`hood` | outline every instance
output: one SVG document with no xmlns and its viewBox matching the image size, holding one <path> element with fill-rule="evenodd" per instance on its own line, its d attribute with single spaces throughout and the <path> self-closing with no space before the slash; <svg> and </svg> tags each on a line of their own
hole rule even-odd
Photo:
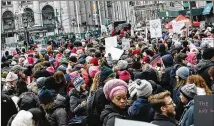
<svg viewBox="0 0 214 126">
<path fill-rule="evenodd" d="M 209 66 L 214 65 L 214 63 L 213 63 L 209 60 L 202 60 L 204 59 L 200 60 L 198 64 L 197 63 L 196 68 L 199 72 L 204 70 L 209 67 Z"/>
<path fill-rule="evenodd" d="M 185 108 L 189 108 L 194 105 L 194 100 L 190 100 L 192 101 L 188 101 L 190 102 L 186 105 L 185 104 Z"/>
<path fill-rule="evenodd" d="M 55 102 L 55 107 L 53 108 L 65 107 L 66 105 L 66 98 L 63 96 L 59 94 L 57 94 L 56 98 L 54 102 Z"/>
<path fill-rule="evenodd" d="M 173 59 L 171 55 L 169 54 L 162 56 L 162 60 L 165 66 L 167 67 L 168 66 L 172 66 L 173 64 Z"/>
<path fill-rule="evenodd" d="M 203 88 L 198 87 L 196 88 L 197 90 L 197 95 L 206 95 L 205 89 Z"/>
<path fill-rule="evenodd" d="M 110 104 L 105 106 L 105 108 L 102 112 L 100 118 L 100 119 L 102 123 L 104 119 L 107 115 L 108 116 L 109 113 L 118 113 L 118 115 L 121 115 L 128 116 L 126 112 L 126 110 L 120 110 L 120 109 L 116 107 L 117 106 L 112 103 L 110 103 Z"/>
</svg>

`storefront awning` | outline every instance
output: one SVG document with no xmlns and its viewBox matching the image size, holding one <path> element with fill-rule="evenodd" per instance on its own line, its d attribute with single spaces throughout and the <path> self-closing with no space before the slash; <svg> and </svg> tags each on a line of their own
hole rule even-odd
<svg viewBox="0 0 214 126">
<path fill-rule="evenodd" d="M 205 15 L 209 14 L 213 6 L 213 3 L 207 3 L 205 6 L 202 14 Z"/>
</svg>

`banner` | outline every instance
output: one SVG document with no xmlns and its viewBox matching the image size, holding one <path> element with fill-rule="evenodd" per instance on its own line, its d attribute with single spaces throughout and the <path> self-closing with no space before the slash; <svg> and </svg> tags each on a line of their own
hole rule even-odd
<svg viewBox="0 0 214 126">
<path fill-rule="evenodd" d="M 113 36 L 115 37 L 111 37 L 105 38 L 105 48 L 116 47 L 117 47 L 117 36 Z"/>
<path fill-rule="evenodd" d="M 139 121 L 127 120 L 123 119 L 115 118 L 115 122 L 114 126 L 157 126 L 155 125 L 150 123 Z"/>
<path fill-rule="evenodd" d="M 205 29 L 205 21 L 200 21 L 200 29 Z"/>
<path fill-rule="evenodd" d="M 214 38 L 202 38 L 202 43 L 208 43 L 210 47 L 214 47 Z"/>
<path fill-rule="evenodd" d="M 184 22 L 174 22 L 172 23 L 173 31 L 176 33 L 180 33 L 182 28 L 186 25 L 185 24 Z"/>
<path fill-rule="evenodd" d="M 155 19 L 157 20 L 150 20 L 150 30 L 151 38 L 155 38 L 162 37 L 161 21 L 160 19 Z"/>
<path fill-rule="evenodd" d="M 109 53 L 111 54 L 112 58 L 112 60 L 119 60 L 122 55 L 124 51 L 125 50 L 117 49 L 119 48 L 109 47 L 111 48 L 106 48 L 105 58 L 106 57 L 107 57 Z"/>
<path fill-rule="evenodd" d="M 128 50 L 130 47 L 130 40 L 128 39 L 122 39 L 122 49 L 124 50 Z"/>
</svg>

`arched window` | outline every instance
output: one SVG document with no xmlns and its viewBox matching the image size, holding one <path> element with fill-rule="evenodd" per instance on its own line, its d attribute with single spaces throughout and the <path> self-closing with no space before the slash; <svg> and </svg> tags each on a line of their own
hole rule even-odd
<svg viewBox="0 0 214 126">
<path fill-rule="evenodd" d="M 25 13 L 23 15 L 23 20 L 26 19 L 27 19 L 28 26 L 33 26 L 35 23 L 34 17 L 34 13 L 32 9 L 28 8 L 25 8 L 24 11 Z"/>
<path fill-rule="evenodd" d="M 48 32 L 53 32 L 55 28 L 55 21 L 54 10 L 52 6 L 48 5 L 47 4 L 44 8 L 43 6 L 42 12 L 43 26 L 47 28 Z"/>
<path fill-rule="evenodd" d="M 10 30 L 15 29 L 15 25 L 13 13 L 10 11 L 5 11 L 2 16 L 3 22 L 3 26 L 4 30 Z"/>
</svg>

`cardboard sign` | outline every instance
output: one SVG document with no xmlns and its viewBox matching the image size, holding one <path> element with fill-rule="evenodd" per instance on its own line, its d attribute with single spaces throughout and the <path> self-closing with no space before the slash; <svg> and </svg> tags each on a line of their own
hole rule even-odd
<svg viewBox="0 0 214 126">
<path fill-rule="evenodd" d="M 153 124 L 152 124 L 145 122 L 139 121 L 127 120 L 116 118 L 115 117 L 115 122 L 114 126 L 158 126 Z"/>
<path fill-rule="evenodd" d="M 116 47 L 117 47 L 117 36 L 113 36 L 115 37 L 111 37 L 105 38 L 105 48 Z"/>
<path fill-rule="evenodd" d="M 124 50 L 128 50 L 130 47 L 130 40 L 126 39 L 123 39 L 122 42 L 122 49 Z"/>
<path fill-rule="evenodd" d="M 214 47 L 214 38 L 202 38 L 202 42 L 204 43 L 208 43 L 210 47 Z"/>
<path fill-rule="evenodd" d="M 214 126 L 214 95 L 210 95 L 212 96 L 195 96 L 194 101 L 194 126 Z"/>
<path fill-rule="evenodd" d="M 182 28 L 186 25 L 185 24 L 184 22 L 174 22 L 172 23 L 173 31 L 176 33 L 180 33 Z"/>
<path fill-rule="evenodd" d="M 162 37 L 161 21 L 160 19 L 155 19 L 157 20 L 150 20 L 150 28 L 151 38 L 155 38 Z"/>
<path fill-rule="evenodd" d="M 117 49 L 119 48 L 109 47 L 111 48 L 106 48 L 105 58 L 106 57 L 108 56 L 108 53 L 110 53 L 112 57 L 112 60 L 119 60 L 122 55 L 124 51 L 125 50 Z"/>
<path fill-rule="evenodd" d="M 200 21 L 200 29 L 205 29 L 205 21 Z"/>
</svg>

